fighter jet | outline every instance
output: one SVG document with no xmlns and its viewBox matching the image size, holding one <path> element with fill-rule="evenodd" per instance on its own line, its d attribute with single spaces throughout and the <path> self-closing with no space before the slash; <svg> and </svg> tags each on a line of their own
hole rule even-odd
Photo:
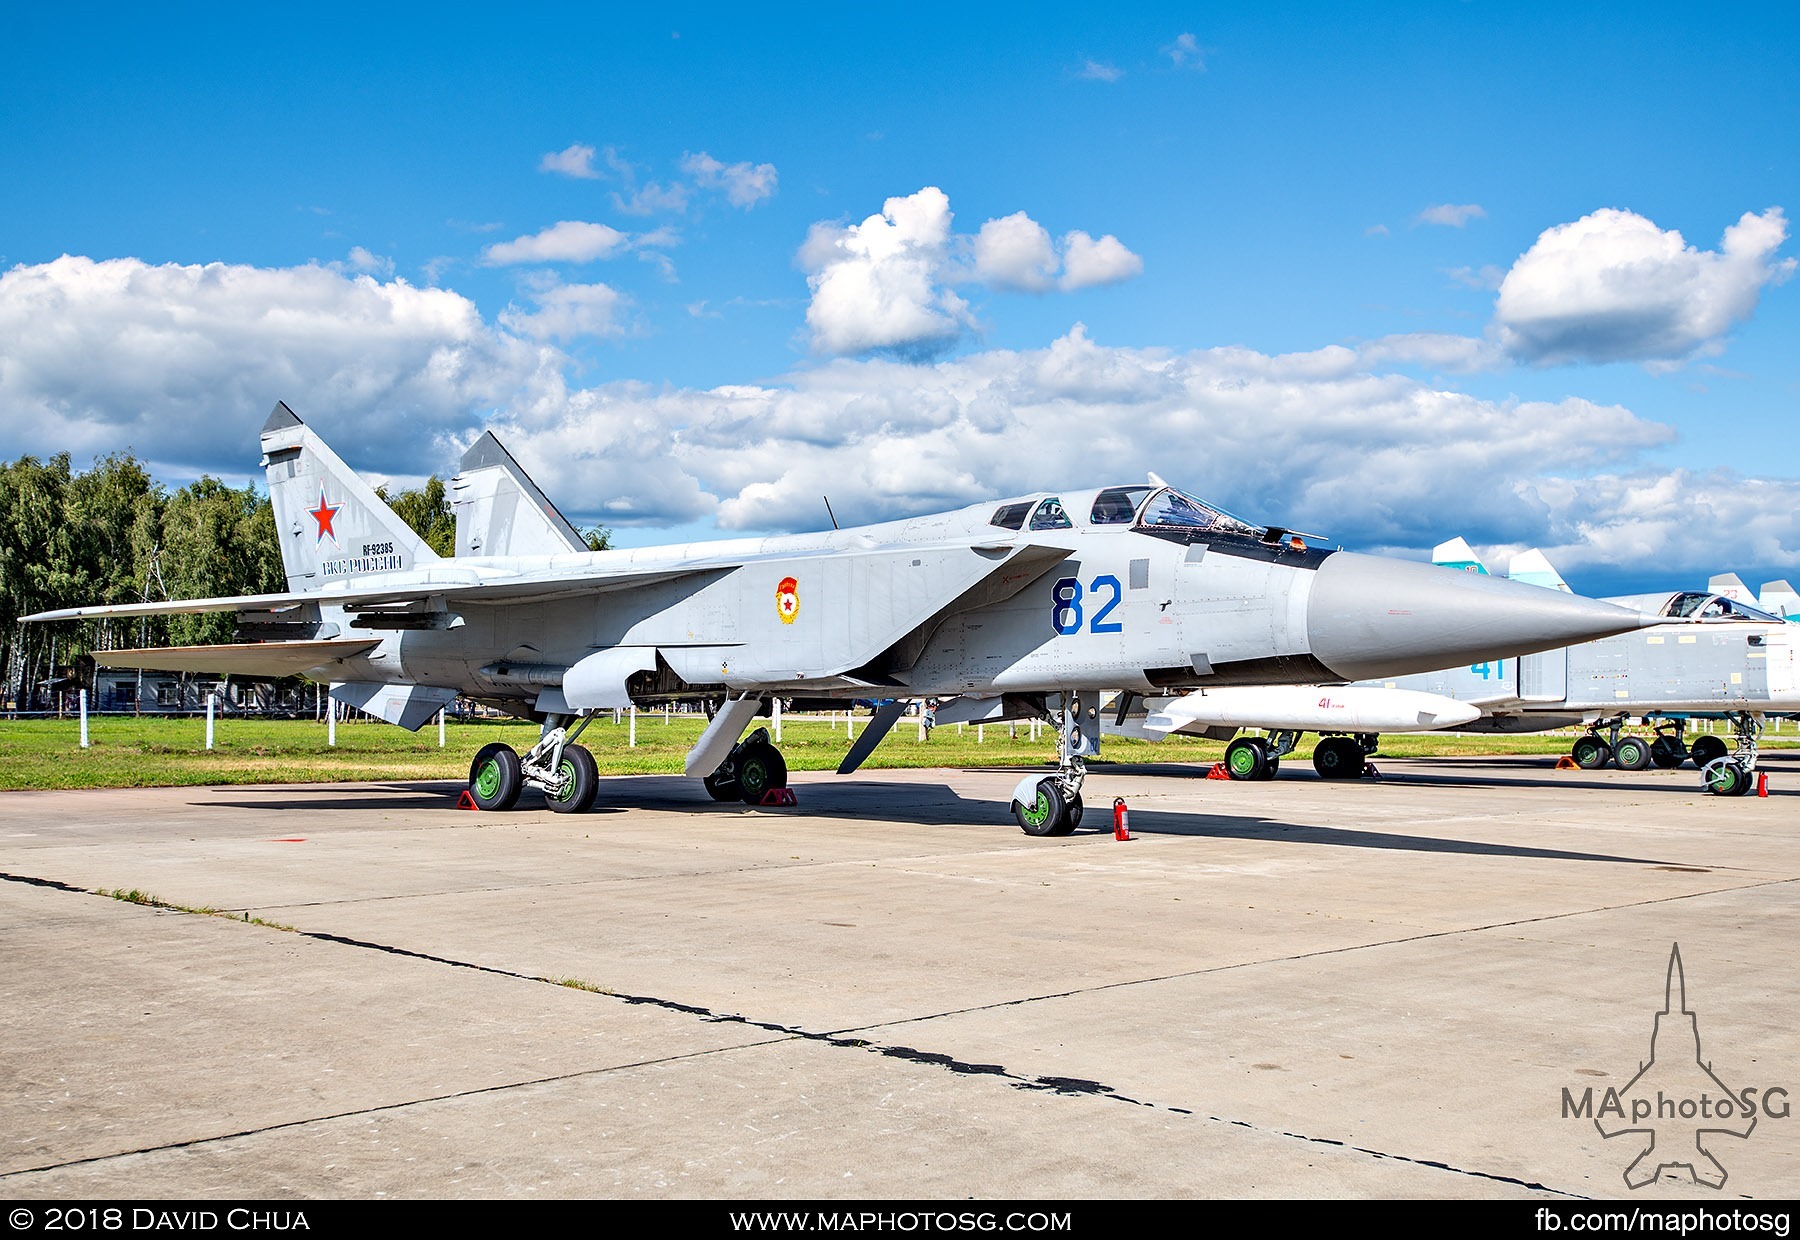
<svg viewBox="0 0 1800 1240">
<path fill-rule="evenodd" d="M 1399 716 L 1404 725 L 1357 727 L 1349 715 L 1335 727 L 1295 717 L 1283 690 L 1265 690 L 1259 700 L 1239 702 L 1233 723 L 1270 730 L 1270 737 L 1240 736 L 1226 749 L 1225 770 L 1238 779 L 1270 778 L 1306 730 L 1324 733 L 1314 752 L 1314 767 L 1326 778 L 1357 779 L 1384 731 L 1452 730 L 1522 734 L 1585 725 L 1588 731 L 1572 745 L 1571 757 L 1583 769 L 1673 767 L 1688 759 L 1702 772 L 1706 789 L 1716 795 L 1745 795 L 1753 785 L 1764 718 L 1800 710 L 1800 627 L 1710 589 L 1635 595 L 1608 600 L 1658 618 L 1662 623 L 1636 632 L 1514 658 L 1486 658 L 1444 670 L 1319 689 L 1319 694 L 1359 694 L 1360 712 L 1372 719 Z M 1412 727 L 1406 702 L 1386 694 L 1422 694 L 1432 701 L 1450 700 L 1475 710 L 1480 718 Z M 1565 592 L 1569 589 L 1541 552 L 1532 549 L 1512 558 L 1507 577 Z M 1488 578 L 1488 570 L 1460 538 L 1438 546 L 1433 562 Z M 1725 719 L 1736 735 L 1734 747 L 1710 733 L 1685 741 L 1687 723 L 1694 718 Z M 1195 711 L 1191 698 L 1151 705 L 1165 717 L 1180 718 Z M 1650 722 L 1652 737 L 1622 734 L 1631 716 Z M 1235 728 L 1214 737 L 1229 740 Z"/>
<path fill-rule="evenodd" d="M 912 699 L 984 694 L 990 715 L 1051 720 L 1059 735 L 1056 772 L 1026 777 L 1013 792 L 1013 817 L 1029 835 L 1067 835 L 1080 820 L 1086 760 L 1099 752 L 1099 692 L 1119 687 L 1141 695 L 1220 685 L 1337 681 L 1409 674 L 1485 656 L 1514 655 L 1637 628 L 1643 618 L 1626 608 L 1427 565 L 1320 548 L 1290 530 L 1249 524 L 1162 482 L 1037 493 L 910 519 L 815 533 L 599 552 L 576 549 L 573 532 L 497 444 L 477 443 L 459 478 L 458 556 L 440 559 L 284 403 L 275 405 L 260 438 L 289 590 L 269 595 L 73 608 L 28 617 L 37 622 L 152 613 L 237 612 L 239 642 L 218 646 L 97 652 L 105 665 L 314 678 L 330 682 L 332 697 L 414 730 L 460 695 L 541 723 L 541 739 L 524 754 L 496 743 L 474 755 L 468 789 L 481 809 L 510 809 L 526 786 L 541 790 L 552 810 L 583 811 L 597 795 L 596 762 L 576 740 L 597 712 L 682 700 L 706 703 L 712 717 L 684 764 L 715 798 L 757 802 L 786 783 L 785 764 L 762 728 L 742 734 L 773 699 L 889 699 L 839 769 L 853 771 Z"/>
<path fill-rule="evenodd" d="M 1752 595 L 1745 583 L 1734 573 L 1717 574 L 1708 580 L 1708 591 L 1735 601 L 1752 602 L 1759 610 L 1784 619 L 1793 620 L 1800 617 L 1800 597 L 1785 579 L 1764 583 L 1759 594 Z"/>
</svg>

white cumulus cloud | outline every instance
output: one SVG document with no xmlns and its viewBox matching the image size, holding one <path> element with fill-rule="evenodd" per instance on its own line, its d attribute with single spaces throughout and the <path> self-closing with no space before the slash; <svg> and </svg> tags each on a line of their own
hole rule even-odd
<svg viewBox="0 0 1800 1240">
<path fill-rule="evenodd" d="M 857 353 L 881 348 L 927 353 L 950 344 L 972 321 L 964 300 L 937 282 L 947 258 L 952 216 L 946 194 L 934 186 L 908 196 L 888 198 L 881 213 L 846 227 L 814 224 L 799 255 L 813 293 L 806 315 L 816 349 L 832 353 Z"/>
<path fill-rule="evenodd" d="M 596 149 L 590 145 L 575 143 L 559 152 L 545 153 L 539 162 L 539 170 L 581 179 L 597 179 L 600 175 L 593 165 Z"/>
<path fill-rule="evenodd" d="M 944 350 L 975 323 L 971 310 L 948 286 L 977 283 L 996 290 L 1033 292 L 1072 291 L 1130 278 L 1142 272 L 1143 260 L 1109 233 L 1097 239 L 1079 229 L 1065 234 L 1059 245 L 1042 225 L 1022 211 L 986 221 L 974 236 L 953 233 L 948 198 L 939 188 L 929 186 L 908 197 L 888 199 L 881 214 L 854 225 L 815 224 L 796 258 L 814 291 L 807 317 L 816 351 L 846 355 L 885 348 L 920 358 Z"/>
<path fill-rule="evenodd" d="M 1084 231 L 1076 230 L 1067 234 L 1064 240 L 1064 272 L 1058 285 L 1067 291 L 1117 282 L 1142 274 L 1143 260 L 1110 234 L 1095 239 Z"/>
<path fill-rule="evenodd" d="M 538 309 L 527 313 L 511 306 L 499 315 L 499 322 L 511 331 L 540 340 L 568 341 L 580 336 L 611 337 L 625 334 L 619 316 L 630 300 L 617 290 L 603 283 L 554 285 L 528 291 Z"/>
<path fill-rule="evenodd" d="M 16 266 L 0 276 L 0 439 L 8 453 L 69 451 L 79 459 L 126 448 L 167 467 L 254 474 L 256 430 L 277 399 L 285 399 L 304 416 L 338 417 L 354 433 L 358 466 L 414 473 L 437 436 L 463 428 L 478 411 L 507 404 L 553 380 L 561 359 L 538 345 L 492 329 L 469 300 L 451 291 L 350 275 L 323 267 L 261 268 L 232 264 L 152 265 L 133 258 L 103 260 L 66 255 L 50 263 Z"/>
<path fill-rule="evenodd" d="M 498 243 L 483 250 L 482 261 L 488 265 L 505 265 L 561 262 L 584 263 L 611 256 L 627 246 L 630 239 L 627 234 L 603 224 L 580 221 L 561 221 L 537 233 L 521 236 L 509 242 Z"/>
<path fill-rule="evenodd" d="M 1061 260 L 1047 230 L 1024 212 L 1020 211 L 1007 216 L 986 221 L 977 233 L 974 244 L 975 274 L 993 288 L 1043 292 L 1053 287 Z"/>
<path fill-rule="evenodd" d="M 747 161 L 725 164 L 703 151 L 684 155 L 680 165 L 701 188 L 723 190 L 732 205 L 746 209 L 776 193 L 778 180 L 777 169 L 770 163 L 754 164 Z"/>
<path fill-rule="evenodd" d="M 1782 210 L 1771 207 L 1760 214 L 1746 213 L 1725 231 L 1719 251 L 1703 251 L 1686 244 L 1682 236 L 1628 210 L 1604 209 L 1545 231 L 1503 278 L 1496 307 L 1495 326 L 1507 351 L 1523 360 L 1545 363 L 1678 360 L 1717 345 L 1727 330 L 1753 313 L 1763 285 L 1789 277 L 1796 260 L 1774 258 L 1788 231 Z"/>
</svg>

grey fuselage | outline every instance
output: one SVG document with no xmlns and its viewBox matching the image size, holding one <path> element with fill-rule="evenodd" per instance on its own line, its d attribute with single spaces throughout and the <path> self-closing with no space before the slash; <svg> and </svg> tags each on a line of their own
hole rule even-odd
<svg viewBox="0 0 1800 1240">
<path fill-rule="evenodd" d="M 1669 624 L 1515 658 L 1482 660 L 1435 672 L 1367 681 L 1363 683 L 1438 693 L 1482 708 L 1485 717 L 1458 730 L 1515 732 L 1541 730 L 1618 716 L 1793 712 L 1800 709 L 1800 626 L 1756 614 L 1730 600 L 1687 592 L 1619 598 L 1611 601 L 1672 617 Z"/>
</svg>

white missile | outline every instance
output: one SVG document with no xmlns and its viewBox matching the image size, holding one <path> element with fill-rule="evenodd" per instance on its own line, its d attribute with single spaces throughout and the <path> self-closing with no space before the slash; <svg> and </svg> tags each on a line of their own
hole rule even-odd
<svg viewBox="0 0 1800 1240">
<path fill-rule="evenodd" d="M 1347 685 L 1324 686 L 1239 686 L 1197 691 L 1177 698 L 1151 700 L 1142 727 L 1147 735 L 1202 731 L 1214 727 L 1225 727 L 1353 733 L 1419 732 L 1451 728 L 1474 721 L 1482 714 L 1477 707 L 1446 697 L 1418 691 Z"/>
</svg>

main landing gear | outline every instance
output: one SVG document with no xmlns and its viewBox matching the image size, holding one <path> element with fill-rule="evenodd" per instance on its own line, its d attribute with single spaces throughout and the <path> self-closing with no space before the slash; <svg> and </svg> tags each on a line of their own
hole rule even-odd
<svg viewBox="0 0 1800 1240">
<path fill-rule="evenodd" d="M 565 726 L 571 716 L 548 716 L 539 742 L 523 755 L 504 743 L 492 743 L 480 749 L 470 767 L 469 790 L 476 805 L 483 810 L 512 809 L 525 785 L 542 789 L 550 810 L 563 813 L 581 813 L 591 807 L 598 789 L 598 766 L 589 750 L 573 742 L 591 721 L 592 716 L 583 716 L 571 732 Z"/>
<path fill-rule="evenodd" d="M 1757 740 L 1763 725 L 1749 712 L 1736 712 L 1729 717 L 1737 741 L 1733 749 L 1716 735 L 1702 734 L 1690 744 L 1684 743 L 1686 719 L 1666 719 L 1655 722 L 1653 738 L 1621 734 L 1624 717 L 1594 723 L 1589 733 L 1575 741 L 1570 755 L 1581 769 L 1598 770 L 1610 764 L 1628 772 L 1651 768 L 1672 769 L 1689 759 L 1702 774 L 1705 789 L 1714 795 L 1731 796 L 1745 795 L 1753 784 L 1757 761 Z"/>
<path fill-rule="evenodd" d="M 1276 730 L 1269 737 L 1239 736 L 1226 749 L 1223 766 L 1232 780 L 1270 780 L 1278 775 L 1281 759 L 1296 750 L 1301 734 L 1298 730 Z M 1375 752 L 1379 738 L 1376 734 L 1322 736 L 1315 748 L 1312 760 L 1315 769 L 1323 779 L 1348 780 L 1362 778 L 1367 766 L 1367 757 Z"/>
<path fill-rule="evenodd" d="M 789 786 L 784 758 L 773 745 L 767 728 L 759 727 L 736 744 L 718 768 L 701 780 L 707 791 L 715 801 L 741 800 L 748 805 L 759 805 L 770 790 Z"/>
<path fill-rule="evenodd" d="M 1056 774 L 1046 777 L 1028 776 L 1015 787 L 1012 805 L 1015 820 L 1026 834 L 1041 837 L 1070 835 L 1080 823 L 1084 809 L 1080 793 L 1086 774 L 1085 758 L 1099 753 L 1100 727 L 1098 716 L 1099 695 L 1092 691 L 1062 694 L 1061 706 L 1054 711 L 1046 707 L 1044 717 L 1058 727 L 1059 768 Z"/>
<path fill-rule="evenodd" d="M 1315 747 L 1312 761 L 1316 771 L 1322 778 L 1330 780 L 1349 780 L 1362 778 L 1368 767 L 1368 758 L 1375 753 L 1379 742 L 1378 734 L 1365 733 L 1352 736 L 1322 736 Z"/>
</svg>

